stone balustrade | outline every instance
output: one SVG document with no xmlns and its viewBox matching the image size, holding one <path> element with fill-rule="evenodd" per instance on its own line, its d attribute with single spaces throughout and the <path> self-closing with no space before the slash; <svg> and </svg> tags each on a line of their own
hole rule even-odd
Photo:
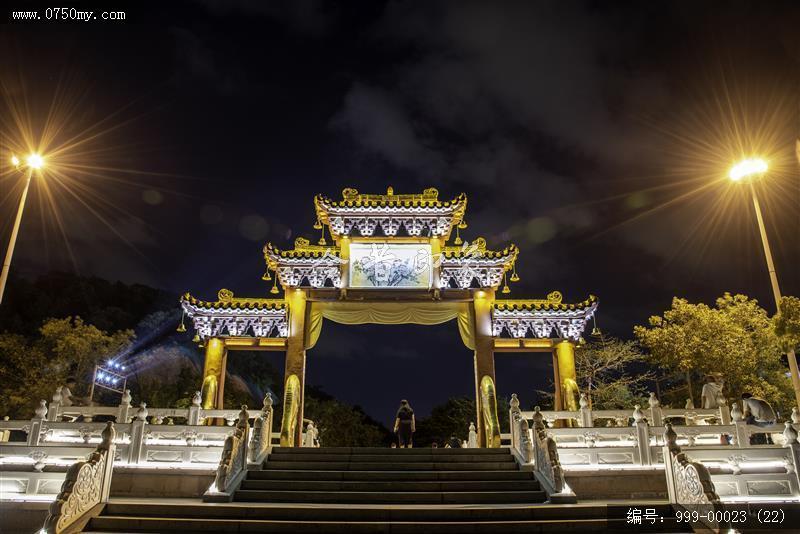
<svg viewBox="0 0 800 534">
<path fill-rule="evenodd" d="M 24 421 L 0 420 L 0 434 L 8 439 L 12 432 L 26 432 L 26 441 L 0 441 L 0 463 L 3 467 L 3 500 L 57 494 L 65 475 L 63 468 L 87 457 L 102 440 L 107 423 L 88 421 L 50 421 L 45 403 L 40 403 L 33 419 Z M 210 426 L 199 424 L 206 418 L 226 416 L 227 410 L 200 411 L 192 420 L 196 424 L 165 424 L 161 414 L 176 410 L 171 409 L 150 409 L 143 403 L 138 408 L 129 410 L 128 423 L 116 423 L 114 441 L 116 466 L 121 467 L 198 469 L 212 470 L 216 468 L 223 454 L 226 439 L 237 430 L 235 426 Z M 267 395 L 262 410 L 252 415 L 253 428 L 250 460 L 257 463 L 262 461 L 270 447 L 279 442 L 279 433 L 273 432 L 272 399 Z"/>
<path fill-rule="evenodd" d="M 715 505 L 725 502 L 757 499 L 761 501 L 800 501 L 800 480 L 797 475 L 800 464 L 800 448 L 797 431 L 792 423 L 786 422 L 784 426 L 782 445 L 762 445 L 741 447 L 732 450 L 715 447 L 699 446 L 684 450 L 677 442 L 677 433 L 668 422 L 665 427 L 663 453 L 670 503 L 682 505 Z"/>
</svg>

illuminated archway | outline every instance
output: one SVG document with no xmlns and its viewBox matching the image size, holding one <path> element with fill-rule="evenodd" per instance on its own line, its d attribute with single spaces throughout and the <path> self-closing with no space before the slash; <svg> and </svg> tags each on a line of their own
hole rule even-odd
<svg viewBox="0 0 800 534">
<path fill-rule="evenodd" d="M 284 416 L 280 438 L 283 446 L 299 446 L 303 414 L 306 353 L 320 337 L 325 320 L 346 324 L 438 324 L 455 319 L 463 342 L 473 353 L 479 443 L 483 446 L 500 446 L 497 424 L 494 352 L 543 352 L 553 354 L 556 409 L 578 410 L 574 356 L 575 345 L 599 304 L 593 295 L 578 304 L 564 304 L 558 291 L 541 300 L 495 299 L 496 292 L 512 270 L 511 281 L 515 281 L 518 250 L 513 244 L 500 251 L 489 250 L 482 238 L 462 243 L 460 230 L 465 228 L 466 196 L 462 194 L 450 201 L 439 201 L 437 189 L 426 189 L 422 194 L 396 195 L 390 187 L 386 195 L 366 195 L 346 188 L 340 202 L 318 195 L 315 199 L 317 222 L 314 226 L 323 233 L 317 246 L 305 239 L 298 237 L 292 250 L 281 250 L 268 243 L 263 250 L 268 269 L 264 279 L 274 278 L 273 294 L 279 281 L 284 291 L 284 299 L 237 298 L 229 290 L 220 290 L 217 301 L 201 301 L 186 293 L 180 301 L 206 351 L 203 385 L 203 408 L 221 408 L 227 350 L 286 350 Z M 334 242 L 329 245 L 325 239 L 326 229 Z M 500 293 L 510 292 L 506 282 Z"/>
</svg>

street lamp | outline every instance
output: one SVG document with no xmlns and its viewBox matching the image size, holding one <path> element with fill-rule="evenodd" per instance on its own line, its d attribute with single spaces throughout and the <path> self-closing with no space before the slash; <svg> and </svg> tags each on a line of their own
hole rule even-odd
<svg viewBox="0 0 800 534">
<path fill-rule="evenodd" d="M 735 182 L 747 182 L 749 185 L 766 260 L 774 298 L 776 305 L 776 310 L 780 310 L 781 293 L 768 239 L 754 182 L 765 174 L 768 169 L 767 162 L 759 158 L 751 158 L 743 160 L 732 167 L 729 173 L 729 178 Z M 794 349 L 786 351 L 796 400 L 796 406 L 800 407 L 800 377 Z"/>
<path fill-rule="evenodd" d="M 44 166 L 44 159 L 40 154 L 32 153 L 27 156 L 25 163 L 25 185 L 20 200 L 16 219 L 12 231 L 6 255 L 0 276 L 0 304 L 2 301 L 19 229 L 31 179 L 34 171 L 39 170 Z M 16 155 L 12 155 L 11 160 L 12 165 L 17 169 L 23 172 L 20 159 Z"/>
</svg>

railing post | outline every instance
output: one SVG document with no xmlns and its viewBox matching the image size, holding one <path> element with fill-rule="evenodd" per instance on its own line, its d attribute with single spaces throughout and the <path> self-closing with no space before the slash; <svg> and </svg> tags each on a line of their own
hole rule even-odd
<svg viewBox="0 0 800 534">
<path fill-rule="evenodd" d="M 800 489 L 800 473 L 798 473 L 798 468 L 800 468 L 800 444 L 798 444 L 798 433 L 794 428 L 792 422 L 786 421 L 783 435 L 785 439 L 785 447 L 789 448 L 791 457 L 793 463 L 792 470 L 796 478 L 797 488 L 792 488 L 796 494 Z M 795 409 L 793 409 L 793 415 L 795 415 Z"/>
<path fill-rule="evenodd" d="M 192 399 L 192 404 L 189 408 L 187 421 L 187 425 L 196 426 L 200 424 L 200 413 L 202 397 L 200 391 L 197 391 L 194 395 Z"/>
<path fill-rule="evenodd" d="M 580 393 L 579 404 L 580 407 L 579 412 L 579 422 L 580 426 L 584 428 L 588 428 L 593 427 L 593 419 L 592 412 L 588 405 L 588 400 L 585 393 Z"/>
<path fill-rule="evenodd" d="M 633 412 L 633 417 L 639 455 L 639 461 L 640 465 L 652 465 L 650 450 L 649 428 L 647 422 L 644 417 L 644 413 L 641 409 L 640 405 L 635 405 L 635 408 Z"/>
<path fill-rule="evenodd" d="M 129 412 L 131 407 L 131 398 L 130 389 L 125 389 L 122 395 L 116 418 L 117 424 L 123 424 L 128 423 Z"/>
<path fill-rule="evenodd" d="M 673 452 L 677 446 L 677 435 L 669 422 L 667 423 L 664 435 L 664 444 L 662 447 L 662 451 L 668 494 L 668 499 L 671 504 L 678 504 Z"/>
<path fill-rule="evenodd" d="M 734 402 L 730 412 L 730 414 L 732 421 L 735 426 L 735 433 L 734 437 L 737 447 L 746 447 L 750 444 L 748 431 L 746 422 L 743 417 L 743 414 L 739 406 L 738 402 Z"/>
<path fill-rule="evenodd" d="M 30 429 L 27 444 L 31 446 L 35 446 L 40 444 L 43 422 L 46 421 L 47 412 L 48 412 L 45 400 L 41 400 L 35 411 L 35 415 L 31 420 Z"/>
<path fill-rule="evenodd" d="M 719 407 L 720 417 L 720 423 L 723 425 L 727 425 L 731 424 L 731 411 L 728 406 L 726 401 L 720 403 Z"/>
<path fill-rule="evenodd" d="M 48 416 L 48 421 L 55 422 L 59 420 L 62 402 L 63 401 L 62 392 L 62 387 L 57 387 L 52 397 L 49 409 Z"/>
<path fill-rule="evenodd" d="M 510 400 L 509 421 L 512 448 L 517 448 L 519 441 L 519 430 L 517 427 L 517 422 L 520 417 L 520 403 L 517 394 L 513 393 Z"/>
<path fill-rule="evenodd" d="M 140 464 L 145 442 L 145 428 L 148 412 L 146 407 L 146 403 L 142 402 L 131 425 L 131 433 L 129 449 L 129 456 L 128 460 L 130 464 Z"/>
<path fill-rule="evenodd" d="M 648 401 L 650 408 L 650 414 L 651 418 L 650 422 L 652 426 L 663 426 L 663 414 L 659 400 L 654 392 L 651 392 Z"/>
</svg>

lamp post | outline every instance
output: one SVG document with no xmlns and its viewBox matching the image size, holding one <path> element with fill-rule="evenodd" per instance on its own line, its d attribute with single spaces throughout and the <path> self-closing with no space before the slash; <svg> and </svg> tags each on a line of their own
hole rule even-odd
<svg viewBox="0 0 800 534">
<path fill-rule="evenodd" d="M 749 185 L 767 265 L 777 312 L 780 308 L 781 293 L 777 276 L 758 198 L 754 183 L 754 180 L 764 175 L 769 167 L 763 159 L 754 158 L 744 160 L 732 167 L 729 173 L 729 177 L 733 182 L 747 181 Z M 794 349 L 788 349 L 787 356 L 796 402 L 796 406 L 800 407 L 800 375 Z"/>
<path fill-rule="evenodd" d="M 42 168 L 44 164 L 44 160 L 41 155 L 33 153 L 26 158 L 25 165 L 25 185 L 21 196 L 17 213 L 2 269 L 0 276 L 0 303 L 2 303 L 4 293 L 19 229 L 33 172 Z M 21 170 L 21 163 L 18 157 L 12 155 L 11 162 L 16 168 Z"/>
</svg>

